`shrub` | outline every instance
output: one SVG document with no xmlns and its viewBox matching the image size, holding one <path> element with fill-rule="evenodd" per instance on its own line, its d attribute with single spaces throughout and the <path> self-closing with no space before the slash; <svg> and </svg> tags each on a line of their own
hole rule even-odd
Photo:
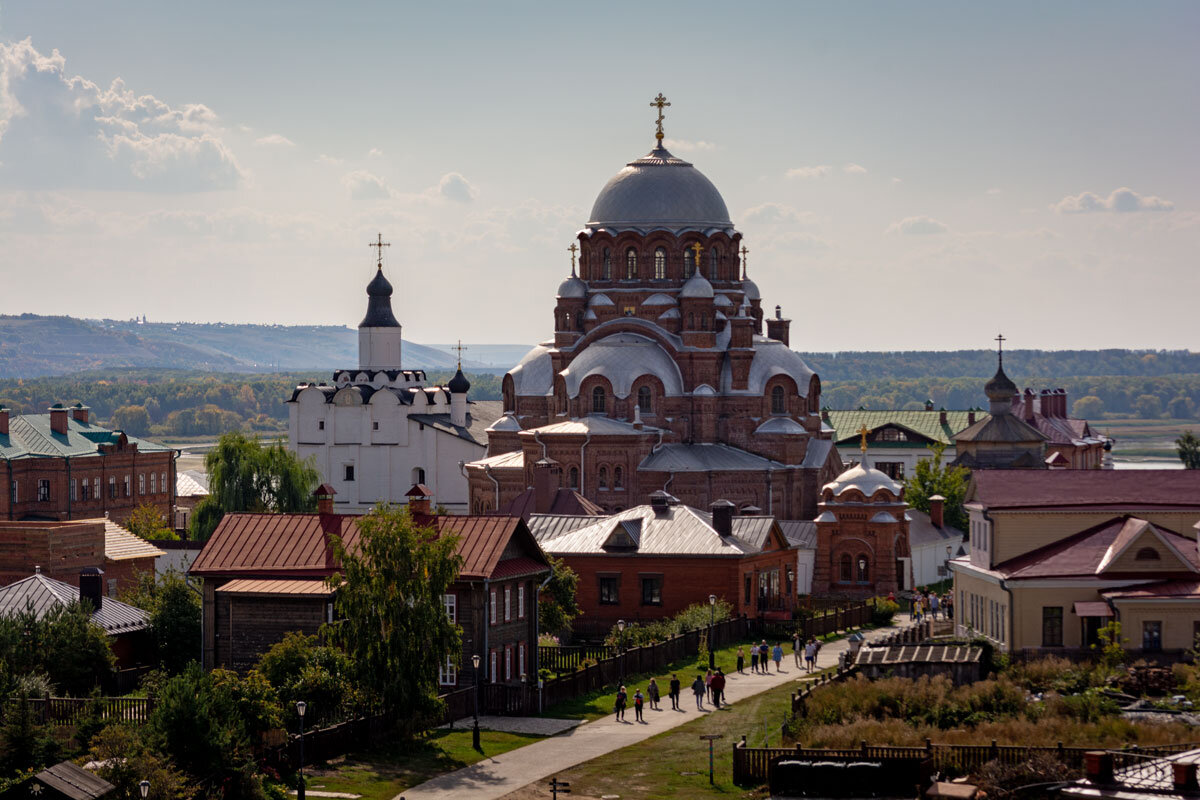
<svg viewBox="0 0 1200 800">
<path fill-rule="evenodd" d="M 992 796 L 1021 799 L 1045 798 L 1049 793 L 1045 784 L 1070 780 L 1073 776 L 1071 770 L 1049 753 L 1035 753 L 1024 761 L 1014 764 L 1005 764 L 998 761 L 990 761 L 983 765 L 973 777 L 980 789 Z"/>
<path fill-rule="evenodd" d="M 872 613 L 872 623 L 878 626 L 887 626 L 891 624 L 895 614 L 899 612 L 900 608 L 899 604 L 895 601 L 884 598 L 875 598 Z"/>
<path fill-rule="evenodd" d="M 706 603 L 697 603 L 689 606 L 671 619 L 645 623 L 634 622 L 627 625 L 623 635 L 620 635 L 616 625 L 611 629 L 605 641 L 606 646 L 615 647 L 620 641 L 621 647 L 628 648 L 664 641 L 683 632 L 693 630 L 706 630 L 711 619 L 719 623 L 732 617 L 732 605 L 722 599 L 718 599 L 713 607 Z"/>
</svg>

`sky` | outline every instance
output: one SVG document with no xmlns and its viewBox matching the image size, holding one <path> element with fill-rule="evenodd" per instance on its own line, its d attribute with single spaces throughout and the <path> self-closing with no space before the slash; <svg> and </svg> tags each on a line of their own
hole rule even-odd
<svg viewBox="0 0 1200 800">
<path fill-rule="evenodd" d="M 821 3 L 303 2 L 0 2 L 0 312 L 151 320 L 356 325 L 363 313 L 377 232 L 389 243 L 385 264 L 407 339 L 528 344 L 551 337 L 554 290 L 570 269 L 568 248 L 607 179 L 653 146 L 655 94 L 667 94 L 666 145 L 706 174 L 720 190 L 749 251 L 749 269 L 768 306 L 782 305 L 796 350 L 981 349 L 1001 330 L 1012 348 L 1200 348 L 1200 105 L 1198 99 L 1200 4 L 1192 2 Z"/>
</svg>

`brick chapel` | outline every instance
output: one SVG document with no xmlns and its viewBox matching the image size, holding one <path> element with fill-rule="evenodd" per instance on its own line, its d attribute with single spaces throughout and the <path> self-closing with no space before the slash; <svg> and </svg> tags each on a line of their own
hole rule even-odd
<svg viewBox="0 0 1200 800">
<path fill-rule="evenodd" d="M 502 380 L 504 416 L 488 428 L 488 456 L 466 464 L 472 514 L 500 510 L 534 486 L 534 464 L 545 459 L 557 463 L 564 487 L 611 512 L 646 504 L 655 491 L 665 491 L 687 505 L 704 508 L 721 499 L 732 501 L 741 513 L 763 513 L 783 519 L 813 519 L 821 487 L 843 470 L 829 430 L 820 424 L 820 379 L 789 346 L 789 323 L 779 307 L 766 319 L 758 286 L 746 276 L 746 249 L 717 188 L 691 164 L 670 154 L 663 145 L 663 107 L 670 104 L 659 94 L 657 142 L 649 154 L 630 162 L 603 187 L 571 251 L 572 273 L 558 286 L 553 337 L 536 346 Z"/>
</svg>

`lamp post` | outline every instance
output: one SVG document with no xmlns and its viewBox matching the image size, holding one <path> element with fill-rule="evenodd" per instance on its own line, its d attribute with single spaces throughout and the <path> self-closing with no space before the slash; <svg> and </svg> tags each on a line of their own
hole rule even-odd
<svg viewBox="0 0 1200 800">
<path fill-rule="evenodd" d="M 618 632 L 617 653 L 619 669 L 620 683 L 623 683 L 624 664 L 623 655 L 623 635 L 626 625 L 624 620 L 620 619 L 617 624 Z"/>
<path fill-rule="evenodd" d="M 139 789 L 140 797 L 144 800 L 148 797 L 149 793 L 150 785 L 150 781 L 143 779 L 139 784 Z"/>
<path fill-rule="evenodd" d="M 300 721 L 300 743 L 299 772 L 297 794 L 298 800 L 305 800 L 305 784 L 303 772 L 304 762 L 304 718 L 307 706 L 305 701 L 301 700 L 296 702 L 296 708 Z"/>
<path fill-rule="evenodd" d="M 481 752 L 480 735 L 478 711 L 478 697 L 479 685 L 478 674 L 481 658 L 480 654 L 474 654 L 471 658 L 474 670 L 474 684 L 473 688 L 474 704 L 473 746 L 476 751 Z"/>
<path fill-rule="evenodd" d="M 710 594 L 708 599 L 710 604 L 710 627 L 708 640 L 709 658 L 709 669 L 715 669 L 715 657 L 713 637 L 715 625 L 715 605 L 717 598 L 715 594 Z"/>
</svg>

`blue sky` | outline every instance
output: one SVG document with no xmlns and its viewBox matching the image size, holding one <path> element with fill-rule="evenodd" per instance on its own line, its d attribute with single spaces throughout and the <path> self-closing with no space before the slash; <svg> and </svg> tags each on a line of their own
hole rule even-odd
<svg viewBox="0 0 1200 800">
<path fill-rule="evenodd" d="M 372 263 L 366 243 L 380 230 L 392 244 L 387 263 L 407 337 L 419 341 L 535 342 L 550 335 L 553 291 L 569 266 L 566 250 L 606 179 L 653 144 L 650 99 L 661 90 L 672 101 L 665 126 L 671 149 L 695 163 L 721 190 L 750 251 L 750 270 L 769 305 L 783 305 L 797 349 L 949 349 L 987 346 L 1000 327 L 1015 347 L 1200 347 L 1195 311 L 1200 292 L 1200 105 L 1196 101 L 1200 5 L 1193 3 L 605 3 L 66 3 L 0 3 L 0 273 L 6 278 L 0 311 L 157 319 L 357 324 Z"/>
</svg>

